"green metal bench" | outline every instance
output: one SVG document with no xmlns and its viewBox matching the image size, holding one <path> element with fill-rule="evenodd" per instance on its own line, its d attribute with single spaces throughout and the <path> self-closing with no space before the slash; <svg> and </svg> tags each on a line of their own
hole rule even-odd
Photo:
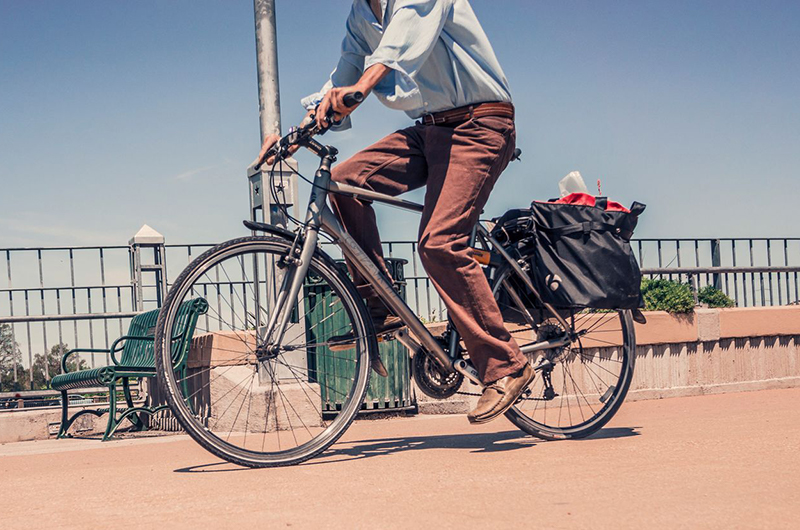
<svg viewBox="0 0 800 530">
<path fill-rule="evenodd" d="M 62 419 L 58 438 L 63 438 L 77 418 L 85 414 L 92 414 L 98 417 L 108 413 L 109 417 L 103 440 L 108 440 L 126 418 L 132 423 L 134 431 L 146 429 L 139 413 L 151 415 L 168 407 L 164 405 L 154 407 L 134 406 L 130 388 L 130 380 L 145 377 L 155 377 L 154 333 L 158 315 L 158 309 L 137 315 L 132 319 L 127 335 L 118 338 L 109 349 L 73 349 L 64 354 L 61 361 L 63 373 L 54 377 L 50 384 L 52 389 L 62 391 Z M 172 358 L 176 373 L 185 381 L 189 348 L 198 318 L 208 310 L 208 302 L 201 297 L 183 303 L 179 310 L 172 339 Z M 68 390 L 104 386 L 109 388 L 109 407 L 95 410 L 87 409 L 78 412 L 72 416 L 68 416 Z M 109 353 L 114 365 L 67 373 L 67 359 L 75 353 Z M 117 382 L 121 382 L 127 408 L 117 409 Z M 121 351 L 120 358 L 115 357 Z"/>
</svg>

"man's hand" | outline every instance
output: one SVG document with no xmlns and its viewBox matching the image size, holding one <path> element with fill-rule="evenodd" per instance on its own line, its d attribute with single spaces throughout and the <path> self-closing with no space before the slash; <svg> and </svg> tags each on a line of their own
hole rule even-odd
<svg viewBox="0 0 800 530">
<path fill-rule="evenodd" d="M 257 158 L 257 164 L 265 164 L 271 166 L 274 164 L 275 158 L 274 156 L 270 156 L 265 162 L 264 157 L 269 150 L 271 148 L 280 140 L 281 136 L 273 133 L 268 135 L 263 142 L 262 147 L 259 154 Z"/>
<path fill-rule="evenodd" d="M 324 129 L 332 124 L 326 118 L 328 112 L 332 110 L 334 122 L 339 122 L 354 111 L 358 106 L 347 107 L 343 102 L 344 96 L 361 90 L 356 86 L 351 86 L 347 87 L 335 87 L 330 89 L 324 96 L 317 108 L 315 119 L 316 119 L 318 129 Z"/>
<path fill-rule="evenodd" d="M 265 162 L 263 159 L 267 152 L 280 140 L 281 136 L 277 134 L 270 134 L 265 138 L 260 152 L 257 158 L 257 163 L 264 164 L 270 166 L 274 165 L 275 161 L 275 156 L 270 156 Z M 304 126 L 308 123 L 313 112 L 309 111 L 301 122 L 300 127 Z M 288 151 L 290 155 L 295 153 L 300 147 L 296 145 L 294 145 L 289 147 Z"/>
</svg>

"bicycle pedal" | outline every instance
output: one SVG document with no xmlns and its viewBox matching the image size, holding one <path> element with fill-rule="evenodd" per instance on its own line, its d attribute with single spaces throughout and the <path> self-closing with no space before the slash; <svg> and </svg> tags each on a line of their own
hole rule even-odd
<svg viewBox="0 0 800 530">
<path fill-rule="evenodd" d="M 517 404 L 527 399 L 532 395 L 532 390 L 531 392 L 530 388 L 526 388 L 522 393 L 517 399 L 514 404 Z"/>
<path fill-rule="evenodd" d="M 349 340 L 344 340 L 340 342 L 329 342 L 328 347 L 330 350 L 336 352 L 354 349 L 356 345 L 356 339 L 351 339 Z M 385 341 L 389 341 L 394 340 L 394 335 L 395 331 L 376 334 L 376 342 L 381 343 Z"/>
</svg>

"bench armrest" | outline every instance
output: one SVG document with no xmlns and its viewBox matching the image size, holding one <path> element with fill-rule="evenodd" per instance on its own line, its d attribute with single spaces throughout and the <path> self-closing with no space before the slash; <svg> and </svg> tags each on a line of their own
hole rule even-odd
<svg viewBox="0 0 800 530">
<path fill-rule="evenodd" d="M 67 360 L 70 355 L 77 353 L 110 353 L 110 350 L 106 349 L 95 349 L 77 348 L 68 351 L 62 355 L 61 364 L 62 369 L 62 373 L 67 373 Z"/>
<path fill-rule="evenodd" d="M 156 337 L 150 336 L 143 337 L 143 336 L 124 335 L 115 340 L 110 349 L 111 350 L 101 350 L 104 352 L 108 351 L 111 355 L 111 358 L 115 365 L 120 365 L 119 361 L 116 358 L 115 354 L 123 349 L 123 342 L 131 340 L 136 341 L 154 341 Z M 186 333 L 182 333 L 171 338 L 171 341 L 179 340 Z"/>
<path fill-rule="evenodd" d="M 127 335 L 123 335 L 114 341 L 110 349 L 111 358 L 113 363 L 119 367 L 120 363 L 116 357 L 115 354 L 123 349 L 123 342 L 131 340 L 134 341 L 153 341 L 155 340 L 153 336 L 146 337 L 140 336 Z"/>
</svg>

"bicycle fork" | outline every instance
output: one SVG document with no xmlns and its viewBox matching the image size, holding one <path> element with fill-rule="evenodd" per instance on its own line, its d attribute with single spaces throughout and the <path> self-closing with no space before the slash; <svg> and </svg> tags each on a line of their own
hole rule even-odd
<svg viewBox="0 0 800 530">
<path fill-rule="evenodd" d="M 334 160 L 333 156 L 323 158 L 319 168 L 316 173 L 307 211 L 306 224 L 302 247 L 297 247 L 297 238 L 290 249 L 289 255 L 284 258 L 284 264 L 287 268 L 287 272 L 284 276 L 273 311 L 263 332 L 262 339 L 269 347 L 272 353 L 278 349 L 284 337 L 292 311 L 292 301 L 297 299 L 317 245 L 319 234 L 319 230 L 322 225 L 322 212 L 327 209 L 326 202 L 327 193 L 318 193 L 318 182 L 321 187 L 330 180 L 330 166 Z"/>
</svg>

